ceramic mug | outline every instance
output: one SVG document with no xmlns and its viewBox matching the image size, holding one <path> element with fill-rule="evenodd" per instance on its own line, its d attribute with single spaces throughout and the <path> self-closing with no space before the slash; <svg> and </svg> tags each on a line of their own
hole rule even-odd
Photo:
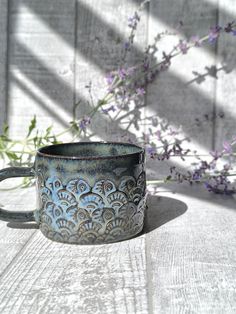
<svg viewBox="0 0 236 314">
<path fill-rule="evenodd" d="M 35 221 L 44 235 L 51 240 L 65 243 L 86 244 L 108 243 L 128 239 L 141 232 L 143 227 L 146 204 L 145 155 L 144 149 L 136 145 L 125 143 L 81 142 L 79 143 L 68 143 L 48 146 L 38 149 L 33 168 L 12 167 L 0 170 L 0 181 L 12 177 L 21 177 L 32 176 L 36 177 L 37 195 L 37 207 L 36 211 L 20 212 L 13 212 L 0 209 L 0 220 L 22 222 Z"/>
</svg>

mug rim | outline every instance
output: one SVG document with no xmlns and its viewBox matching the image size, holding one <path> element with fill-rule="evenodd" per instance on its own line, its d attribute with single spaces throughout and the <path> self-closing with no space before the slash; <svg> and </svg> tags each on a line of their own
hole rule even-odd
<svg viewBox="0 0 236 314">
<path fill-rule="evenodd" d="M 65 159 L 82 160 L 91 160 L 110 159 L 114 159 L 128 157 L 138 154 L 143 153 L 145 153 L 145 149 L 140 146 L 136 145 L 136 144 L 124 142 L 106 141 L 86 141 L 84 142 L 67 142 L 58 144 L 54 144 L 45 146 L 42 147 L 37 150 L 37 155 L 44 157 L 51 158 Z M 95 144 L 120 145 L 135 147 L 139 149 L 139 151 L 130 153 L 116 155 L 112 156 L 113 155 L 103 156 L 76 156 L 60 155 L 56 155 L 43 152 L 42 151 L 42 150 L 55 147 L 67 145 L 77 145 Z"/>
</svg>

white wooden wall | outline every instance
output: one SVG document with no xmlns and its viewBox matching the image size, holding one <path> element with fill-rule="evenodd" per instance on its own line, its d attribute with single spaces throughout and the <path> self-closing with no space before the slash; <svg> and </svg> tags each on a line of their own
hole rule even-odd
<svg viewBox="0 0 236 314">
<path fill-rule="evenodd" d="M 36 112 L 41 129 L 53 123 L 56 131 L 66 126 L 72 115 L 73 104 L 80 99 L 87 100 L 89 95 L 84 87 L 91 79 L 93 83 L 94 97 L 99 99 L 104 93 L 104 75 L 118 65 L 121 49 L 120 43 L 129 33 L 127 26 L 127 18 L 132 15 L 141 1 L 131 0 L 67 0 L 0 0 L 0 118 L 0 126 L 5 120 L 10 124 L 12 137 L 22 137 L 31 118 Z M 236 135 L 235 127 L 236 111 L 235 107 L 236 87 L 235 71 L 236 61 L 235 51 L 236 47 L 236 37 L 224 34 L 215 47 L 207 45 L 175 59 L 169 71 L 162 74 L 148 90 L 145 100 L 145 109 L 134 112 L 135 116 L 139 115 L 143 118 L 156 115 L 161 118 L 166 119 L 174 126 L 182 126 L 184 133 L 192 137 L 192 143 L 202 151 L 208 151 L 215 147 L 221 147 L 223 141 Z M 207 33 L 210 27 L 219 23 L 223 25 L 236 19 L 236 2 L 232 0 L 176 0 L 152 0 L 144 12 L 137 32 L 136 49 L 137 57 L 141 55 L 144 48 L 153 42 L 153 38 L 164 30 L 172 30 L 180 20 L 184 22 L 181 32 L 181 36 L 203 35 Z M 131 119 L 127 117 L 111 122 L 105 115 L 99 114 L 91 126 L 91 132 L 98 138 L 107 140 L 120 139 L 127 132 L 132 138 L 144 131 L 148 126 L 134 123 L 125 131 Z M 168 36 L 158 43 L 160 53 L 164 46 L 167 51 L 179 40 L 176 36 Z M 157 162 L 151 161 L 149 173 L 150 177 L 156 176 Z M 84 106 L 80 110 L 82 114 L 90 110 Z M 214 66 L 218 70 L 214 74 Z"/>
</svg>

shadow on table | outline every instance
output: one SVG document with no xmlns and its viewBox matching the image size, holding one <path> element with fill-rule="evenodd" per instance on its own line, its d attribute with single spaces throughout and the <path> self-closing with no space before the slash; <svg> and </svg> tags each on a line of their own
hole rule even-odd
<svg viewBox="0 0 236 314">
<path fill-rule="evenodd" d="M 144 228 L 142 234 L 150 232 L 164 224 L 174 219 L 183 214 L 187 211 L 187 205 L 183 202 L 177 199 L 168 197 L 160 196 L 149 195 L 148 200 L 148 208 L 146 212 Z"/>
<path fill-rule="evenodd" d="M 149 195 L 148 200 L 148 208 L 146 212 L 144 228 L 141 234 L 148 233 L 166 223 L 172 220 L 185 213 L 187 209 L 187 205 L 183 202 L 174 198 L 159 196 Z M 38 229 L 38 225 L 32 222 L 26 223 L 9 222 L 7 225 L 9 228 L 20 229 Z"/>
</svg>

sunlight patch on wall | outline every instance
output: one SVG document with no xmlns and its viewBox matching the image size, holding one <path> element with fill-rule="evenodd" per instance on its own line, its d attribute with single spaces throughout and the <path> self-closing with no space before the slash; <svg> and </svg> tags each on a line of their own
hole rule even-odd
<svg viewBox="0 0 236 314">
<path fill-rule="evenodd" d="M 227 22 L 232 22 L 235 18 L 236 17 L 236 13 L 235 0 L 203 0 L 211 4 L 215 7 L 217 8 L 218 6 L 218 10 L 223 14 L 226 15 L 226 13 L 229 17 L 229 21 Z"/>
<path fill-rule="evenodd" d="M 19 71 L 12 71 L 11 76 L 11 84 L 10 88 L 14 90 L 14 96 L 11 97 L 11 105 L 9 109 L 9 122 L 10 126 L 14 126 L 14 135 L 19 138 L 23 136 L 27 131 L 27 127 L 32 119 L 34 114 L 37 115 L 38 124 L 39 130 L 45 130 L 45 126 L 53 125 L 55 132 L 59 132 L 68 125 L 68 123 L 72 118 L 70 113 L 66 110 L 61 107 L 52 99 L 41 89 L 23 73 Z M 11 93 L 11 89 L 9 92 Z"/>
</svg>

